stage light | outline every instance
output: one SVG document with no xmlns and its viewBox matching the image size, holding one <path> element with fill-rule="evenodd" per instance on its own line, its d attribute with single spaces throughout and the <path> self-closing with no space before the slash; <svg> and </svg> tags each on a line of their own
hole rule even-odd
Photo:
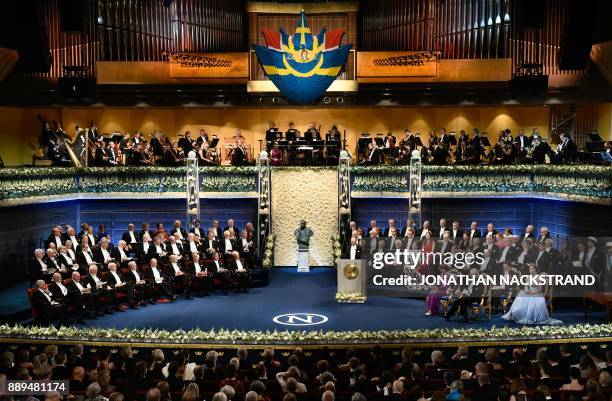
<svg viewBox="0 0 612 401">
<path fill-rule="evenodd" d="M 336 100 L 336 102 L 340 104 L 344 103 L 344 98 L 341 97 L 337 97 Z"/>
<path fill-rule="evenodd" d="M 326 104 L 330 104 L 331 100 L 329 97 L 325 97 L 323 100 L 323 103 Z"/>
</svg>

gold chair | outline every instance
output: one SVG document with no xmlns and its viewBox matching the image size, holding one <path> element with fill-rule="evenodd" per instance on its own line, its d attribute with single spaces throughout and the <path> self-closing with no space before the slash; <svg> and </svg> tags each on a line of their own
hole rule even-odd
<svg viewBox="0 0 612 401">
<path fill-rule="evenodd" d="M 491 290 L 491 286 L 486 286 L 483 292 L 483 296 L 481 298 L 480 302 L 476 304 L 472 304 L 471 307 L 473 314 L 480 317 L 482 311 L 487 309 L 488 314 L 488 318 L 490 321 L 492 313 Z"/>
</svg>

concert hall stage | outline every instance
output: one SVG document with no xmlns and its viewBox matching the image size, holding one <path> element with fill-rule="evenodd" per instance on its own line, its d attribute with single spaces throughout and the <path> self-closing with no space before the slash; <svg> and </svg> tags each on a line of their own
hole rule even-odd
<svg viewBox="0 0 612 401">
<path fill-rule="evenodd" d="M 497 314 L 489 321 L 486 317 L 478 321 L 464 324 L 455 319 L 447 322 L 439 316 L 429 317 L 424 315 L 424 301 L 420 299 L 381 297 L 370 297 L 366 304 L 341 304 L 335 302 L 335 268 L 316 268 L 307 273 L 297 273 L 296 268 L 277 268 L 272 273 L 270 283 L 267 287 L 253 288 L 249 294 L 230 294 L 226 296 L 217 291 L 213 296 L 186 300 L 181 297 L 174 303 L 165 303 L 101 317 L 96 320 L 88 320 L 82 327 L 119 328 L 156 328 L 169 330 L 198 328 L 203 329 L 220 328 L 250 330 L 282 330 L 289 329 L 312 330 L 376 330 L 403 329 L 500 327 L 508 324 Z M 328 318 L 326 322 L 309 326 L 291 326 L 279 324 L 273 320 L 276 316 L 300 313 L 320 314 Z M 553 317 L 569 324 L 584 323 L 582 307 L 556 306 Z M 589 313 L 589 322 L 594 323 L 605 323 L 604 312 Z"/>
</svg>

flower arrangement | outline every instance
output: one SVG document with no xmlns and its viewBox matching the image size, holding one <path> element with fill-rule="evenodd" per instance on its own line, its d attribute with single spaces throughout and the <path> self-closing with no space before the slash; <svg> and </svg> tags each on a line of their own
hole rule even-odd
<svg viewBox="0 0 612 401">
<path fill-rule="evenodd" d="M 456 193 L 522 193 L 549 194 L 568 197 L 576 200 L 587 201 L 612 198 L 612 168 L 605 166 L 581 165 L 515 165 L 493 166 L 486 165 L 468 166 L 437 166 L 423 165 L 422 169 L 423 191 L 437 193 L 443 192 Z M 352 191 L 375 192 L 408 192 L 409 167 L 405 166 L 352 166 L 351 170 L 354 177 Z"/>
<path fill-rule="evenodd" d="M 365 303 L 367 300 L 367 296 L 364 295 L 360 293 L 350 292 L 346 291 L 348 292 L 337 292 L 335 296 L 335 298 L 336 302 L 341 303 Z"/>
<path fill-rule="evenodd" d="M 332 245 L 333 253 L 333 263 L 335 267 L 336 265 L 337 260 L 341 258 L 342 254 L 342 245 L 340 240 L 340 236 L 337 234 L 331 236 Z"/>
<path fill-rule="evenodd" d="M 262 265 L 264 269 L 269 269 L 273 267 L 274 263 L 274 247 L 276 236 L 273 234 L 269 234 L 266 239 L 264 246 L 264 249 L 262 261 Z"/>
<path fill-rule="evenodd" d="M 0 187 L 0 199 L 14 199 L 41 196 L 60 195 L 78 193 L 109 193 L 126 192 L 130 193 L 173 192 L 181 192 L 185 191 L 186 167 L 168 167 L 152 166 L 150 167 L 76 168 L 9 168 L 0 170 L 0 176 L 2 183 Z M 228 167 L 213 166 L 198 168 L 201 177 L 200 192 L 245 192 L 256 191 L 256 181 L 257 171 L 255 167 Z"/>
<path fill-rule="evenodd" d="M 43 327 L 2 324 L 0 328 L 0 338 L 11 339 L 24 339 L 52 341 L 56 340 L 80 342 L 136 343 L 183 344 L 361 344 L 384 343 L 391 344 L 417 342 L 422 343 L 435 343 L 446 340 L 464 341 L 493 342 L 519 340 L 523 341 L 587 338 L 609 338 L 612 334 L 612 324 L 582 324 L 562 326 L 537 326 L 477 328 L 443 328 L 367 331 L 363 330 L 349 331 L 301 331 L 297 330 L 271 331 L 217 329 L 203 330 L 199 329 L 170 331 L 155 329 L 119 329 L 111 328 Z"/>
</svg>

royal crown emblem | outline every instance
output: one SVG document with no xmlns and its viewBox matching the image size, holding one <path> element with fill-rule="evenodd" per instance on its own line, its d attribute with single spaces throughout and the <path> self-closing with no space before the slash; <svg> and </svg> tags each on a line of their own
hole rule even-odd
<svg viewBox="0 0 612 401">
<path fill-rule="evenodd" d="M 340 45 L 345 29 L 336 29 L 327 31 L 324 27 L 318 35 L 313 36 L 308 25 L 306 14 L 302 11 L 294 35 L 288 35 L 281 27 L 278 32 L 265 29 L 262 32 L 267 46 L 253 45 L 254 50 L 261 65 L 268 77 L 289 100 L 296 103 L 311 103 L 319 99 L 325 92 L 336 78 L 345 64 L 352 45 Z"/>
</svg>

